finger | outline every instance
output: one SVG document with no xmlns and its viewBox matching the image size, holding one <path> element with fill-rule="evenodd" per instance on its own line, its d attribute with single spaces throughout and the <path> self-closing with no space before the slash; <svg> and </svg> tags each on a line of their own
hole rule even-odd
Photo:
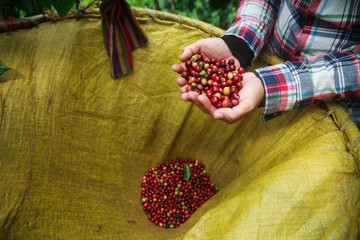
<svg viewBox="0 0 360 240">
<path fill-rule="evenodd" d="M 178 74 L 182 73 L 182 72 L 187 70 L 184 64 L 176 64 L 172 65 L 172 70 L 175 72 L 180 73 Z"/>
<path fill-rule="evenodd" d="M 179 86 L 183 86 L 187 84 L 187 82 L 185 78 L 179 77 L 181 78 L 177 78 L 176 81 L 176 82 Z"/>
<path fill-rule="evenodd" d="M 189 101 L 188 93 L 182 93 L 180 97 L 181 99 L 181 100 L 185 101 Z"/>
<path fill-rule="evenodd" d="M 213 117 L 217 119 L 222 120 L 228 123 L 235 123 L 249 114 L 255 109 L 255 105 L 251 102 L 244 100 L 245 101 L 241 101 L 238 105 L 231 109 L 232 108 L 222 108 L 218 109 L 213 113 Z"/>
<path fill-rule="evenodd" d="M 213 114 L 216 110 L 217 108 L 213 105 L 211 103 L 207 96 L 200 95 L 198 98 L 200 105 L 201 103 L 201 108 L 203 108 L 208 114 L 213 115 Z"/>
<path fill-rule="evenodd" d="M 188 93 L 188 88 L 187 90 L 188 85 L 185 85 L 181 87 L 180 90 L 181 93 Z"/>
<path fill-rule="evenodd" d="M 188 91 L 188 96 L 189 100 L 198 105 L 198 99 L 199 95 L 198 93 L 194 91 L 190 91 L 189 93 Z"/>
<path fill-rule="evenodd" d="M 199 96 L 199 94 L 193 91 L 189 91 L 191 92 L 185 92 L 181 94 L 181 99 L 185 101 L 189 101 L 197 105 L 198 104 L 198 100 L 197 99 Z"/>
<path fill-rule="evenodd" d="M 205 113 L 209 114 L 209 113 L 208 109 L 203 106 L 198 99 L 202 96 L 197 93 L 193 91 L 189 91 L 191 92 L 181 94 L 181 98 L 182 100 L 192 102 L 194 104 L 201 110 Z M 204 95 L 203 97 L 205 97 Z"/>
<path fill-rule="evenodd" d="M 180 57 L 180 61 L 184 62 L 200 51 L 203 40 L 201 39 L 197 41 L 190 45 L 185 47 L 181 56 Z"/>
</svg>

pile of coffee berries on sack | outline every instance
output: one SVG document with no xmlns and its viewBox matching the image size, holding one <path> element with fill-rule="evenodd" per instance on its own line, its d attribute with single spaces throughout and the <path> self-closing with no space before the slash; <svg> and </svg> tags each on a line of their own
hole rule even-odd
<svg viewBox="0 0 360 240">
<path fill-rule="evenodd" d="M 163 163 L 154 168 L 149 169 L 143 178 L 141 197 L 141 202 L 148 219 L 159 227 L 168 228 L 176 228 L 181 226 L 201 205 L 215 194 L 218 190 L 210 180 L 210 175 L 206 173 L 204 166 L 201 161 L 189 159 L 178 159 L 171 160 L 167 163 Z"/>
<path fill-rule="evenodd" d="M 187 70 L 182 72 L 181 76 L 186 79 L 188 84 L 187 91 L 195 91 L 200 94 L 206 95 L 214 106 L 218 108 L 224 108 L 228 107 L 231 108 L 239 104 L 239 92 L 243 87 L 242 83 L 244 68 L 240 67 L 236 72 L 235 62 L 232 58 L 227 62 L 224 60 L 217 60 L 213 58 L 204 57 L 200 54 L 198 54 L 193 56 L 188 60 L 185 63 Z"/>
</svg>

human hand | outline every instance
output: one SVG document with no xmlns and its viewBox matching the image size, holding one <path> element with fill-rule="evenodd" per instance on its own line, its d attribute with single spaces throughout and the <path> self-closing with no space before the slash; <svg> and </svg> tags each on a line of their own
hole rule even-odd
<svg viewBox="0 0 360 240">
<path fill-rule="evenodd" d="M 177 84 L 181 86 L 180 90 L 181 92 L 181 99 L 185 101 L 189 101 L 193 103 L 198 107 L 204 112 L 211 115 L 216 119 L 219 119 L 230 124 L 238 121 L 252 112 L 261 102 L 264 97 L 264 93 L 265 93 L 263 85 L 260 79 L 252 72 L 248 72 L 243 74 L 243 81 L 242 79 L 243 88 L 239 92 L 240 99 L 238 105 L 232 108 L 222 108 L 218 109 L 212 105 L 209 99 L 205 95 L 200 95 L 194 91 L 187 92 L 187 81 L 183 78 L 177 78 Z"/>
<path fill-rule="evenodd" d="M 265 92 L 263 85 L 260 79 L 252 72 L 248 72 L 243 74 L 243 81 L 242 79 L 243 88 L 239 92 L 240 99 L 238 105 L 232 108 L 227 108 L 213 109 L 209 112 L 214 118 L 219 119 L 231 124 L 236 122 L 243 118 L 249 114 L 258 107 L 261 102 L 264 98 Z M 214 107 L 206 96 L 199 96 L 198 98 L 203 106 L 207 106 L 206 109 L 210 111 L 209 104 Z"/>
<path fill-rule="evenodd" d="M 175 80 L 180 87 L 181 95 L 181 100 L 192 102 L 204 112 L 211 115 L 216 119 L 220 119 L 228 123 L 235 123 L 255 109 L 261 102 L 264 96 L 264 89 L 260 79 L 253 73 L 244 73 L 242 82 L 244 86 L 239 93 L 240 97 L 238 105 L 232 108 L 222 108 L 218 109 L 212 105 L 210 101 L 206 96 L 200 95 L 194 91 L 187 92 L 187 87 L 188 85 L 186 79 L 180 77 Z M 239 62 L 233 55 L 225 43 L 221 38 L 208 38 L 206 39 L 202 39 L 184 48 L 181 56 L 180 61 L 184 62 L 196 54 L 199 53 L 205 57 L 228 60 L 234 58 L 236 67 L 240 66 Z M 184 64 L 174 64 L 172 70 L 180 74 L 187 69 Z"/>
</svg>

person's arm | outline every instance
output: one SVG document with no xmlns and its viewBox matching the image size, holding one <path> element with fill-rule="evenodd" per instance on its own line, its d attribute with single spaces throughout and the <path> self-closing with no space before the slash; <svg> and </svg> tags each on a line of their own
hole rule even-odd
<svg viewBox="0 0 360 240">
<path fill-rule="evenodd" d="M 200 53 L 206 57 L 213 57 L 219 59 L 223 59 L 236 58 L 235 64 L 237 67 L 241 66 L 245 68 L 251 65 L 253 60 L 257 57 L 262 47 L 267 43 L 273 27 L 279 6 L 279 0 L 246 0 L 240 2 L 237 16 L 228 30 L 219 38 L 202 39 L 184 48 L 179 61 L 185 62 L 192 54 Z M 255 109 L 262 102 L 264 95 L 264 88 L 260 79 L 250 72 L 243 75 L 243 87 L 239 93 L 240 97 L 239 104 L 233 108 L 224 108 L 218 109 L 210 103 L 209 99 L 192 91 L 186 92 L 186 80 L 180 76 L 176 81 L 180 88 L 182 100 L 192 102 L 203 111 L 211 115 L 215 118 L 230 123 L 235 123 Z M 183 64 L 174 64 L 171 70 L 180 73 L 186 69 Z"/>
<path fill-rule="evenodd" d="M 221 37 L 225 42 L 233 54 L 239 61 L 241 66 L 245 68 L 245 69 L 252 65 L 253 60 L 257 57 L 261 49 L 268 41 L 275 23 L 280 4 L 280 0 L 244 0 L 239 3 L 236 17 L 228 29 Z"/>
<path fill-rule="evenodd" d="M 289 61 L 277 65 L 261 68 L 255 71 L 258 76 L 262 81 L 265 89 L 265 101 L 263 121 L 269 120 L 290 110 L 307 106 L 312 104 L 316 100 L 338 100 L 357 99 L 360 103 L 360 52 L 349 50 L 318 56 L 297 61 Z"/>
</svg>

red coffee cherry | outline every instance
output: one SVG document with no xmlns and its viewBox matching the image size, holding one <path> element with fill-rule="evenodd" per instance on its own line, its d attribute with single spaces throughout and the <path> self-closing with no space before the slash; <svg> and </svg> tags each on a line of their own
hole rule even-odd
<svg viewBox="0 0 360 240">
<path fill-rule="evenodd" d="M 194 91 L 200 94 L 206 95 L 214 106 L 218 108 L 238 106 L 239 102 L 239 91 L 243 88 L 242 81 L 243 77 L 242 75 L 245 71 L 243 67 L 239 67 L 237 72 L 235 65 L 235 59 L 230 59 L 227 61 L 223 59 L 218 60 L 214 58 L 206 57 L 200 54 L 196 54 L 186 61 L 185 65 L 188 70 L 181 73 L 181 76 L 186 79 L 189 85 L 186 89 L 188 91 Z M 211 101 L 216 95 L 217 101 Z"/>
<path fill-rule="evenodd" d="M 205 168 L 201 161 L 190 159 L 177 159 L 161 164 L 154 168 L 150 168 L 147 173 L 143 176 L 143 180 L 141 186 L 141 203 L 147 218 L 156 225 L 163 228 L 176 228 L 181 226 L 196 210 L 200 206 L 217 193 L 218 189 L 214 184 L 209 181 L 210 175 L 206 173 Z"/>
</svg>

